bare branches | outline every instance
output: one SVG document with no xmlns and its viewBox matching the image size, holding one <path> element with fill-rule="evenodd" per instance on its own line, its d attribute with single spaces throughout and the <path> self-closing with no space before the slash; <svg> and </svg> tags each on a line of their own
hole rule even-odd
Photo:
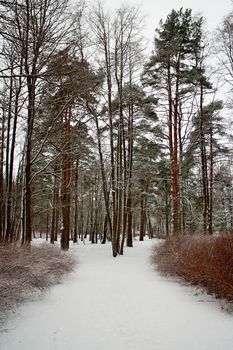
<svg viewBox="0 0 233 350">
<path fill-rule="evenodd" d="M 0 266 L 1 264 L 0 274 L 0 325 L 9 310 L 13 310 L 16 305 L 24 300 L 36 290 L 42 291 L 47 288 L 60 281 L 63 275 L 71 271 L 75 262 L 73 258 L 69 255 L 61 253 L 58 248 L 46 244 L 32 247 L 22 247 L 18 245 L 14 246 L 7 246 L 0 244 Z"/>
</svg>

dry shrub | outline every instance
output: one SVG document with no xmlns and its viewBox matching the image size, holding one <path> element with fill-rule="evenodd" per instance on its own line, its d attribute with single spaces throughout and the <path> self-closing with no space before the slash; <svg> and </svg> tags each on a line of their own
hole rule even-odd
<svg viewBox="0 0 233 350">
<path fill-rule="evenodd" d="M 227 236 L 225 235 L 216 237 L 205 235 L 196 235 L 190 236 L 173 237 L 169 238 L 158 246 L 154 247 L 152 257 L 152 261 L 163 274 L 174 276 L 175 275 L 192 284 L 203 287 L 208 293 L 213 294 L 218 298 L 224 298 L 230 301 L 233 301 L 233 236 Z"/>
<path fill-rule="evenodd" d="M 36 290 L 43 290 L 59 282 L 64 274 L 70 272 L 74 265 L 75 261 L 68 252 L 62 252 L 59 248 L 46 244 L 35 246 L 5 245 L 0 243 L 0 323 L 1 323 L 10 309 L 12 310 L 16 304 L 21 302 L 24 300 Z"/>
</svg>

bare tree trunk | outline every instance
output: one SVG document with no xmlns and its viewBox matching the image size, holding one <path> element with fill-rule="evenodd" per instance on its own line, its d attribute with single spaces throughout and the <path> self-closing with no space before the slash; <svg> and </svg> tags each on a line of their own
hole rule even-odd
<svg viewBox="0 0 233 350">
<path fill-rule="evenodd" d="M 5 233 L 4 237 L 5 241 L 9 241 L 10 237 L 10 207 L 11 205 L 9 195 L 9 162 L 10 146 L 11 126 L 12 113 L 13 95 L 13 76 L 12 78 L 13 72 L 13 68 L 11 68 L 11 75 L 9 87 L 8 111 L 7 116 L 7 126 L 6 147 L 5 166 L 5 170 L 6 178 L 5 176 L 6 188 L 6 197 L 5 195 L 6 202 L 4 207 L 5 209 Z"/>
<path fill-rule="evenodd" d="M 179 220 L 179 184 L 178 179 L 179 181 L 178 174 L 178 116 L 179 94 L 179 59 L 178 61 L 176 71 L 176 84 L 175 99 L 174 104 L 173 127 L 173 145 L 172 168 L 172 202 L 173 230 L 173 234 L 176 235 L 180 233 Z"/>
<path fill-rule="evenodd" d="M 127 247 L 132 247 L 133 245 L 133 241 L 132 220 L 132 185 L 133 163 L 133 151 L 134 141 L 133 137 L 134 117 L 134 109 L 132 91 L 132 65 L 130 60 L 129 64 L 130 68 L 130 82 L 129 80 L 130 88 L 130 101 L 129 106 L 128 127 L 128 174 L 127 195 L 127 217 L 128 221 L 127 230 Z"/>
<path fill-rule="evenodd" d="M 70 144 L 70 131 L 71 111 L 71 107 L 69 107 L 66 112 L 64 116 L 63 127 L 64 132 L 63 137 L 64 142 L 62 156 L 62 168 L 61 191 L 61 195 L 62 217 L 61 242 L 61 247 L 64 251 L 69 249 L 70 229 L 70 194 L 71 178 L 72 174 L 71 170 L 72 168 L 72 164 L 70 152 L 71 145 Z"/>
<path fill-rule="evenodd" d="M 168 196 L 169 187 L 167 181 L 165 184 L 165 221 L 166 233 L 166 237 L 168 237 L 170 232 L 170 225 L 169 227 L 170 219 L 169 221 L 170 215 L 169 216 L 170 210 L 170 206 L 169 195 Z"/>
<path fill-rule="evenodd" d="M 122 227 L 122 234 L 120 248 L 120 254 L 123 255 L 124 250 L 124 246 L 126 235 L 127 220 L 128 214 L 127 203 L 128 205 L 128 195 L 129 189 L 128 191 L 129 185 L 129 165 L 127 161 L 126 148 L 126 138 L 124 129 L 124 125 L 123 123 L 122 138 L 122 142 L 123 162 L 123 169 L 125 170 L 122 170 L 123 174 L 123 179 L 122 183 L 123 191 L 123 200 Z M 122 119 L 122 124 L 123 122 L 123 117 Z"/>
<path fill-rule="evenodd" d="M 49 225 L 50 227 L 49 222 L 50 218 L 49 217 L 49 212 L 50 214 L 49 207 L 49 197 L 47 200 L 47 207 L 46 222 L 46 241 L 48 241 L 49 237 L 49 230 L 50 228 Z"/>
<path fill-rule="evenodd" d="M 209 202 L 208 221 L 208 233 L 212 235 L 213 233 L 213 165 L 213 135 L 212 118 L 212 114 L 211 117 L 210 136 L 210 165 L 209 184 Z"/>
<path fill-rule="evenodd" d="M 128 213 L 128 217 L 127 215 L 128 220 L 127 231 L 127 247 L 133 247 L 133 227 L 132 222 L 133 224 L 132 206 L 132 197 L 131 188 L 128 193 L 127 207 Z"/>
<path fill-rule="evenodd" d="M 5 122 L 5 110 L 3 105 L 2 108 L 2 112 L 1 131 L 1 141 L 0 160 L 0 241 L 2 241 L 4 237 L 4 192 L 3 181 L 4 179 L 3 172 L 4 166 L 3 168 L 4 162 L 4 140 L 5 134 L 4 136 Z"/>
<path fill-rule="evenodd" d="M 25 159 L 25 149 L 23 150 L 22 167 L 22 178 L 21 185 L 22 183 L 21 190 L 21 197 L 20 214 L 20 228 L 21 242 L 22 244 L 25 243 L 25 163 L 24 165 Z"/>
<path fill-rule="evenodd" d="M 27 81 L 28 87 L 28 94 L 29 98 L 28 105 L 27 134 L 26 139 L 27 139 L 26 144 L 26 148 L 25 171 L 25 236 L 24 243 L 30 243 L 32 239 L 32 200 L 31 189 L 32 167 L 31 161 L 32 145 L 32 139 L 33 129 L 35 114 L 35 82 L 36 84 L 35 78 L 28 77 Z"/>
<path fill-rule="evenodd" d="M 14 162 L 14 158 L 16 139 L 16 134 L 18 118 L 19 102 L 19 98 L 21 91 L 22 84 L 21 79 L 20 77 L 19 80 L 18 86 L 16 90 L 16 94 L 14 104 L 14 116 L 12 133 L 11 138 L 10 158 L 9 161 L 9 177 L 7 187 L 7 198 L 6 219 L 6 236 L 9 237 L 11 243 L 14 239 L 14 232 L 13 217 L 12 213 L 13 205 L 13 197 L 12 199 L 13 193 L 12 194 L 13 186 L 13 176 Z"/>
<path fill-rule="evenodd" d="M 177 103 L 179 103 L 180 111 L 179 109 L 178 118 L 178 138 L 179 150 L 178 171 L 178 179 L 179 189 L 178 193 L 179 203 L 178 205 L 179 209 L 179 220 L 178 225 L 180 234 L 183 234 L 185 230 L 185 217 L 183 201 L 183 154 L 182 133 L 182 111 L 181 104 L 177 99 Z"/>
<path fill-rule="evenodd" d="M 203 93 L 204 95 L 203 86 L 201 82 L 200 91 L 200 139 L 201 159 L 202 179 L 202 183 L 203 191 L 202 189 L 203 197 L 203 229 L 204 233 L 208 233 L 207 232 L 209 205 L 209 192 L 208 187 L 209 189 L 208 180 L 207 157 L 206 152 L 205 141 L 203 121 L 204 116 L 203 115 Z"/>
<path fill-rule="evenodd" d="M 70 181 L 71 173 L 70 175 L 71 169 L 71 163 L 68 155 L 63 155 L 62 158 L 62 174 L 61 195 L 62 217 L 61 239 L 61 248 L 64 250 L 68 250 L 69 248 L 70 225 Z"/>
<path fill-rule="evenodd" d="M 146 188 L 145 180 L 141 179 L 140 181 L 141 185 L 140 205 L 140 231 L 139 240 L 142 241 L 144 240 L 145 233 L 146 221 L 146 204 L 145 200 L 146 196 L 145 191 L 146 193 Z"/>
<path fill-rule="evenodd" d="M 150 216 L 148 213 L 147 222 L 149 237 L 150 239 L 154 238 L 153 228 L 152 225 L 150 217 Z"/>
<path fill-rule="evenodd" d="M 101 47 L 104 53 L 105 66 L 105 70 L 107 83 L 107 91 L 108 113 L 109 128 L 110 148 L 110 155 L 111 177 L 110 181 L 111 185 L 111 193 L 110 191 L 112 202 L 112 216 L 111 223 L 112 223 L 110 228 L 111 232 L 112 248 L 112 253 L 115 258 L 117 255 L 116 245 L 117 227 L 117 195 L 116 190 L 115 167 L 114 132 L 113 122 L 112 99 L 112 65 L 110 41 L 110 19 L 104 13 L 103 9 L 100 5 L 98 9 L 95 13 L 95 19 L 93 23 L 95 27 L 97 37 L 100 43 Z M 109 216 L 108 221 L 110 225 Z"/>
<path fill-rule="evenodd" d="M 109 192 L 107 189 L 107 183 L 106 174 L 104 166 L 104 162 L 102 148 L 100 131 L 99 127 L 98 116 L 95 117 L 97 132 L 98 148 L 99 152 L 100 162 L 101 171 L 103 188 L 104 199 L 106 214 L 107 220 L 108 218 L 108 222 L 111 238 L 113 234 L 112 231 L 112 224 L 110 208 L 109 197 Z"/>
<path fill-rule="evenodd" d="M 110 147 L 110 152 L 111 174 L 111 184 L 112 206 L 112 230 L 111 234 L 112 244 L 112 249 L 113 257 L 117 256 L 116 242 L 117 238 L 117 200 L 115 172 L 114 139 L 113 117 L 112 106 L 112 64 L 111 60 L 110 37 L 110 31 L 109 22 L 107 23 L 102 22 L 103 28 L 103 42 L 105 58 L 105 62 L 107 81 L 108 110 L 109 127 Z"/>
<path fill-rule="evenodd" d="M 50 236 L 50 243 L 53 244 L 55 243 L 58 226 L 57 228 L 57 223 L 58 207 L 57 209 L 58 203 L 58 195 L 59 197 L 58 191 L 58 187 L 57 174 L 56 174 L 58 169 L 57 168 L 57 164 L 55 164 L 54 168 L 53 181 L 53 185 L 52 204 L 51 225 Z"/>
<path fill-rule="evenodd" d="M 75 204 L 74 202 L 74 233 L 73 242 L 76 243 L 78 242 L 78 188 L 79 170 L 79 160 L 77 157 L 75 168 L 75 179 L 74 192 L 75 190 L 74 200 Z"/>
<path fill-rule="evenodd" d="M 105 214 L 104 225 L 103 230 L 103 234 L 101 244 L 105 244 L 107 239 L 107 225 L 108 221 L 107 214 Z"/>
<path fill-rule="evenodd" d="M 113 250 L 114 252 L 114 256 L 115 258 L 119 252 L 120 254 L 120 239 L 122 231 L 123 219 L 123 170 L 122 149 L 122 127 L 123 126 L 119 125 L 118 137 L 117 156 L 117 186 L 116 190 L 117 200 L 117 213 L 116 211 L 117 217 L 116 236 L 113 241 L 114 246 Z"/>
<path fill-rule="evenodd" d="M 173 108 L 172 93 L 171 72 L 170 62 L 168 62 L 167 75 L 168 79 L 167 80 L 168 100 L 168 108 L 169 106 L 168 115 L 168 121 L 169 141 L 169 145 L 170 165 L 171 187 L 171 200 L 172 204 L 171 213 L 171 217 L 172 223 L 171 221 L 172 231 L 174 231 L 174 209 L 175 205 L 174 201 L 173 190 L 174 185 L 173 182 L 173 168 L 174 164 L 173 156 L 174 158 L 173 143 Z"/>
<path fill-rule="evenodd" d="M 55 221 L 56 213 L 55 204 L 56 206 L 55 199 L 55 195 L 56 197 L 55 192 L 56 190 L 55 185 L 55 181 L 54 179 L 53 190 L 52 203 L 52 207 L 51 224 L 50 239 L 50 243 L 53 244 L 54 244 L 55 238 L 54 240 L 55 236 Z"/>
</svg>

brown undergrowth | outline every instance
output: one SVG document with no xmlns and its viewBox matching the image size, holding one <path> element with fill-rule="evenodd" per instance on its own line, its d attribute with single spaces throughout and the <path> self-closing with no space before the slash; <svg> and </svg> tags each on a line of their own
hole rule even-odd
<svg viewBox="0 0 233 350">
<path fill-rule="evenodd" d="M 41 291 L 57 283 L 59 283 L 63 275 L 71 271 L 75 263 L 75 261 L 68 252 L 62 252 L 59 248 L 46 244 L 27 247 L 16 245 L 8 245 L 0 244 L 0 324 L 1 324 L 10 310 L 14 310 L 15 306 L 31 297 L 36 291 Z"/>
<path fill-rule="evenodd" d="M 154 247 L 152 255 L 152 263 L 156 265 L 159 271 L 166 275 L 174 276 L 178 276 L 190 284 L 199 286 L 205 289 L 208 293 L 213 295 L 217 298 L 224 298 L 232 303 L 233 299 L 233 236 L 227 235 L 220 236 L 196 235 L 192 236 L 184 235 L 186 236 L 172 237 L 167 239 L 159 245 Z"/>
</svg>

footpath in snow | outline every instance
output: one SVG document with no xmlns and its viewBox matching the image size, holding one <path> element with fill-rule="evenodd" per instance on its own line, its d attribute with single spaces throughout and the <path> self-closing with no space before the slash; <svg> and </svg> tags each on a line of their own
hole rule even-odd
<svg viewBox="0 0 233 350">
<path fill-rule="evenodd" d="M 115 259 L 111 257 L 111 249 L 109 245 L 78 245 L 73 249 L 73 253 L 78 255 L 78 261 L 77 269 L 59 285 L 46 292 L 40 300 L 28 303 L 20 307 L 17 313 L 9 319 L 4 330 L 0 335 L 0 350 L 170 350 L 233 350 L 233 316 L 221 310 L 217 302 L 210 297 L 199 295 L 194 295 L 195 291 L 190 287 L 185 287 L 172 280 L 164 278 L 154 271 L 150 263 L 150 256 L 151 242 L 147 241 L 143 243 L 135 242 L 135 247 L 126 249 L 125 255 Z"/>
</svg>

